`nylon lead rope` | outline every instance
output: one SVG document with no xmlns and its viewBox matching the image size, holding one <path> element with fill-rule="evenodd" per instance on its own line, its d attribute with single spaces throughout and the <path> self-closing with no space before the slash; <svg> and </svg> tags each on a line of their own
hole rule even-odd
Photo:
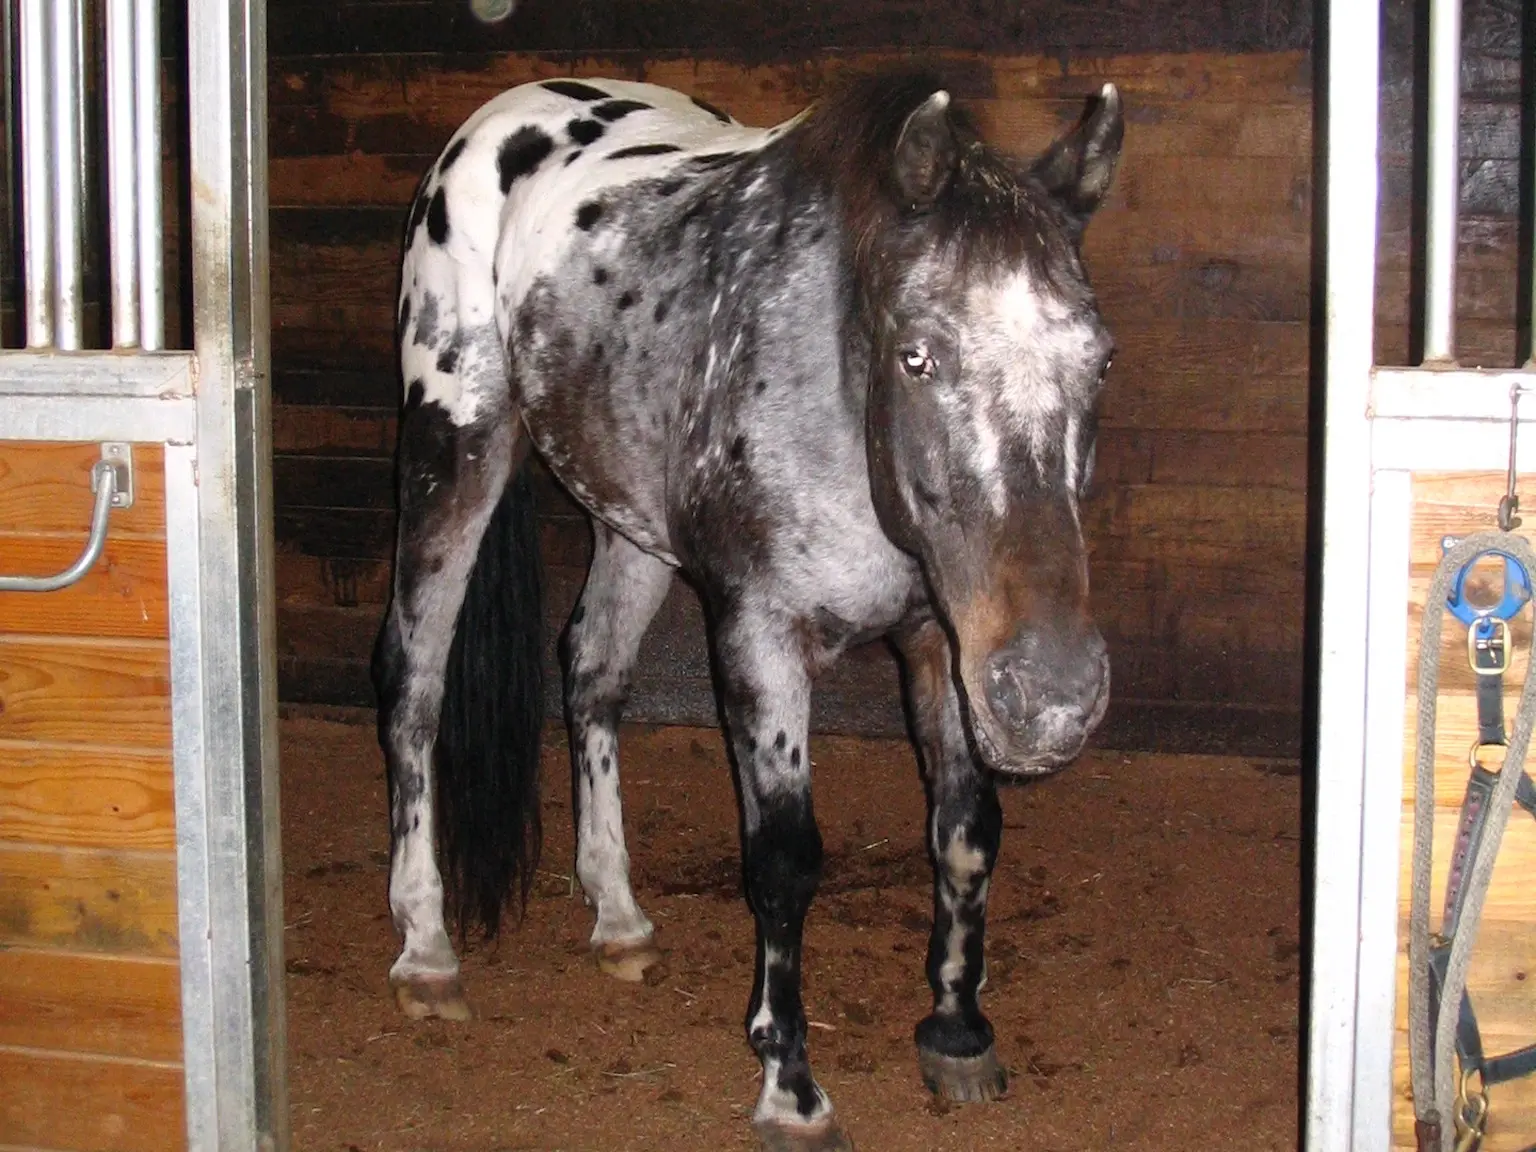
<svg viewBox="0 0 1536 1152">
<path fill-rule="evenodd" d="M 1481 1110 L 1470 1116 L 1464 1106 L 1447 1115 L 1455 1099 L 1465 1100 L 1465 1082 L 1458 1086 L 1454 1071 L 1457 1018 L 1462 1006 L 1470 957 L 1498 850 L 1515 799 L 1536 721 L 1536 679 L 1528 662 L 1515 723 L 1503 766 L 1482 810 L 1482 833 L 1473 847 L 1471 865 L 1465 869 L 1460 914 L 1453 928 L 1438 997 L 1432 997 L 1431 976 L 1432 945 L 1429 923 L 1434 825 L 1435 754 L 1440 652 L 1444 618 L 1453 586 L 1477 558 L 1490 553 L 1512 559 L 1528 573 L 1536 569 L 1536 555 L 1526 541 L 1503 531 L 1472 534 L 1448 548 L 1433 575 L 1421 623 L 1417 697 L 1414 822 L 1409 941 L 1409 1018 L 1410 1062 L 1419 1152 L 1456 1152 L 1477 1146 L 1486 1116 L 1486 1096 L 1480 1091 Z M 1508 511 L 1501 501 L 1500 520 L 1512 519 L 1513 499 Z"/>
</svg>

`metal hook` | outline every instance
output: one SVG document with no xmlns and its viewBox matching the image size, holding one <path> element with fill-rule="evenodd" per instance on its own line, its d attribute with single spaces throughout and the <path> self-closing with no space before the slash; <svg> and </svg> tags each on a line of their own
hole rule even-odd
<svg viewBox="0 0 1536 1152">
<path fill-rule="evenodd" d="M 1517 444 L 1519 421 L 1518 413 L 1520 398 L 1531 386 L 1515 383 L 1510 388 L 1511 411 L 1506 493 L 1499 503 L 1497 519 L 1501 531 L 1511 532 L 1523 522 L 1517 514 L 1519 510 L 1519 499 L 1516 489 Z"/>
</svg>

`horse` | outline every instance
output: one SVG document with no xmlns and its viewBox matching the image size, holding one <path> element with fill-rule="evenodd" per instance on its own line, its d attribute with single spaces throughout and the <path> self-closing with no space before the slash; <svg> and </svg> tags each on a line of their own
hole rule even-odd
<svg viewBox="0 0 1536 1152">
<path fill-rule="evenodd" d="M 406 223 L 397 326 L 403 396 L 398 437 L 398 516 L 392 592 L 372 662 L 390 793 L 389 909 L 403 945 L 389 973 L 398 1006 L 409 1018 L 469 1016 L 447 916 L 496 936 L 504 909 L 526 896 L 540 846 L 541 588 L 528 460 L 533 454 L 591 517 L 591 569 L 558 644 L 573 774 L 577 877 L 596 918 L 590 945 L 603 971 L 637 981 L 661 954 L 631 887 L 622 820 L 617 732 L 641 640 L 678 573 L 700 594 L 739 803 L 743 885 L 758 939 L 745 1031 L 763 1071 L 753 1122 L 763 1147 L 819 1152 L 851 1146 L 810 1066 L 800 972 L 803 926 L 823 866 L 807 742 L 811 684 L 848 646 L 884 636 L 898 652 L 928 806 L 935 909 L 925 966 L 934 1008 L 914 1029 L 920 1075 L 929 1090 L 960 1101 L 997 1098 L 1007 1083 L 980 1000 L 986 900 L 1002 827 L 998 783 L 1056 772 L 1074 759 L 1106 712 L 1110 676 L 1106 645 L 1091 616 L 1080 506 L 1093 474 L 1098 406 L 1114 348 L 1080 257 L 1084 229 L 1111 185 L 1123 137 L 1122 97 L 1111 83 L 1086 99 L 1081 117 L 1031 160 L 995 148 L 937 78 L 907 71 L 855 77 L 775 128 L 746 127 L 705 101 L 644 82 L 550 78 L 493 97 L 461 126 L 422 179 Z"/>
</svg>

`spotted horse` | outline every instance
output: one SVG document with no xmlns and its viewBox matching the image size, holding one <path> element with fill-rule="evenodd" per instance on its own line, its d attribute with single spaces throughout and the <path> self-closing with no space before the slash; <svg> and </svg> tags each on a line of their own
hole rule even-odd
<svg viewBox="0 0 1536 1152">
<path fill-rule="evenodd" d="M 1080 258 L 1082 231 L 1110 187 L 1124 125 L 1119 92 L 1106 83 L 1073 127 L 1028 161 L 992 147 L 937 80 L 907 73 L 855 78 L 777 128 L 746 128 L 702 101 L 644 83 L 554 79 L 505 91 L 471 115 L 421 182 L 407 226 L 397 329 L 405 390 L 397 455 L 399 513 L 393 591 L 373 664 L 391 792 L 390 910 L 404 944 L 389 977 L 408 1016 L 468 1016 L 448 919 L 496 934 L 504 907 L 526 896 L 539 849 L 540 583 L 527 460 L 534 452 L 593 521 L 591 570 L 560 644 L 573 770 L 577 878 L 596 915 L 591 944 L 605 971 L 635 981 L 661 956 L 630 882 L 621 811 L 617 728 L 643 635 L 678 572 L 696 588 L 704 606 L 740 803 L 744 887 L 757 927 L 756 967 L 745 1027 L 763 1070 L 754 1123 L 764 1148 L 806 1151 L 851 1147 L 810 1067 L 800 974 L 803 924 L 823 866 L 807 745 L 811 682 L 851 644 L 888 636 L 901 658 L 926 791 L 936 899 L 926 967 L 934 1008 L 914 1031 L 921 1074 L 930 1089 L 962 1101 L 997 1097 L 1006 1081 L 982 1007 L 984 909 L 1001 833 L 998 781 L 1047 774 L 1071 762 L 1105 713 L 1110 682 L 1106 645 L 1091 619 L 1080 507 L 1094 465 L 1096 414 L 1113 347 Z"/>
</svg>

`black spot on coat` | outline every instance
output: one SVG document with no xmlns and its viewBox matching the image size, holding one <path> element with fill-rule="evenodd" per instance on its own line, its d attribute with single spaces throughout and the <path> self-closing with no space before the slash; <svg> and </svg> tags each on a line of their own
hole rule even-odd
<svg viewBox="0 0 1536 1152">
<path fill-rule="evenodd" d="M 533 127 L 524 127 L 508 136 L 499 147 L 497 160 L 500 188 L 503 194 L 507 193 L 516 180 L 533 172 L 553 150 L 554 142 L 545 132 Z"/>
<path fill-rule="evenodd" d="M 443 155 L 440 161 L 438 170 L 440 177 L 448 172 L 448 171 L 462 154 L 467 146 L 468 137 L 461 137 L 452 144 Z"/>
<path fill-rule="evenodd" d="M 614 99 L 595 106 L 592 110 L 593 115 L 605 122 L 614 122 L 632 113 L 650 109 L 651 105 L 633 99 Z"/>
<path fill-rule="evenodd" d="M 636 157 L 653 156 L 682 151 L 679 145 L 664 143 L 647 144 L 627 146 L 616 150 L 607 155 L 607 159 L 614 160 Z"/>
<path fill-rule="evenodd" d="M 581 145 L 589 145 L 601 137 L 605 130 L 602 124 L 590 119 L 577 118 L 572 120 L 567 126 L 567 130 L 572 140 Z"/>
<path fill-rule="evenodd" d="M 556 79 L 542 82 L 542 87 L 557 94 L 581 101 L 596 101 L 608 99 L 609 94 L 598 87 L 575 80 Z"/>
<path fill-rule="evenodd" d="M 449 234 L 449 224 L 444 191 L 440 186 L 432 197 L 427 213 L 427 225 L 430 238 L 435 243 L 440 245 L 445 243 Z"/>
<path fill-rule="evenodd" d="M 721 122 L 728 124 L 732 122 L 731 117 L 718 107 L 699 97 L 694 96 L 690 100 L 698 107 L 711 115 Z"/>
<path fill-rule="evenodd" d="M 577 227 L 583 231 L 590 231 L 602 216 L 603 212 L 603 205 L 595 200 L 581 205 L 576 212 L 575 221 Z"/>
</svg>

